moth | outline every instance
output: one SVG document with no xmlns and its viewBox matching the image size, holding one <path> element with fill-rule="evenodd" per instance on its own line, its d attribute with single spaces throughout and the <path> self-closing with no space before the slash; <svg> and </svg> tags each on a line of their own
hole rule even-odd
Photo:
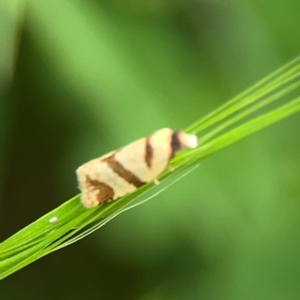
<svg viewBox="0 0 300 300">
<path fill-rule="evenodd" d="M 192 134 L 188 134 L 181 131 L 175 131 L 169 128 L 163 128 L 146 137 L 140 139 L 119 149 L 85 163 L 76 170 L 79 186 L 81 193 L 81 202 L 87 208 L 91 208 L 104 203 L 108 201 L 115 200 L 135 190 L 139 187 L 148 182 L 153 182 L 158 183 L 157 178 L 169 165 L 170 159 L 173 158 L 176 152 L 184 148 L 195 148 L 197 145 L 197 136 Z"/>
</svg>

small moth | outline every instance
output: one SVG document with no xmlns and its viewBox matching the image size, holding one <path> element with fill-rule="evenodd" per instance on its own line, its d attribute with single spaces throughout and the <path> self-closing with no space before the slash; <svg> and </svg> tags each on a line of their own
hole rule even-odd
<svg viewBox="0 0 300 300">
<path fill-rule="evenodd" d="M 109 201 L 117 199 L 127 194 L 132 192 L 145 183 L 153 181 L 158 184 L 157 176 L 163 172 L 167 167 L 171 158 L 173 158 L 176 152 L 184 148 L 195 148 L 197 145 L 197 136 L 179 131 L 174 131 L 168 128 L 164 128 L 155 132 L 151 135 L 140 139 L 124 147 L 109 153 L 99 158 L 91 160 L 79 167 L 76 171 L 78 179 L 79 187 L 82 193 L 81 198 L 82 204 L 87 208 L 91 208 Z"/>
</svg>

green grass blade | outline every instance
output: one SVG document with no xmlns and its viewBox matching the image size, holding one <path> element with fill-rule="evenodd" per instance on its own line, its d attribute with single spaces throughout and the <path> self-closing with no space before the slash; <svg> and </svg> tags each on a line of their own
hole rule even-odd
<svg viewBox="0 0 300 300">
<path fill-rule="evenodd" d="M 172 160 L 171 164 L 174 168 L 174 172 L 166 171 L 159 178 L 162 184 L 156 186 L 152 183 L 148 183 L 132 193 L 120 199 L 92 209 L 86 209 L 81 205 L 78 195 L 34 222 L 0 244 L 0 279 L 4 278 L 42 257 L 69 245 L 83 238 L 101 227 L 121 213 L 153 197 L 149 195 L 144 201 L 136 202 L 150 192 L 157 194 L 177 181 L 180 175 L 189 168 L 196 165 L 203 159 L 293 114 L 300 111 L 300 97 L 292 96 L 292 100 L 286 100 L 286 104 L 280 104 L 268 111 L 261 111 L 262 108 L 295 93 L 299 95 L 300 79 L 299 80 L 300 60 L 299 57 L 291 63 L 275 72 L 254 86 L 189 127 L 188 130 L 199 134 L 205 129 L 214 126 L 211 130 L 203 134 L 199 141 L 199 145 L 196 149 L 183 151 Z M 261 113 L 248 120 L 244 120 L 254 113 Z"/>
<path fill-rule="evenodd" d="M 199 132 L 222 120 L 241 109 L 254 102 L 260 100 L 261 97 L 272 91 L 293 79 L 299 76 L 300 64 L 299 65 L 300 57 L 299 57 L 294 60 L 285 66 L 274 72 L 262 80 L 257 83 L 253 86 L 240 94 L 227 102 L 223 105 L 218 108 L 190 126 L 185 130 L 188 132 Z"/>
</svg>

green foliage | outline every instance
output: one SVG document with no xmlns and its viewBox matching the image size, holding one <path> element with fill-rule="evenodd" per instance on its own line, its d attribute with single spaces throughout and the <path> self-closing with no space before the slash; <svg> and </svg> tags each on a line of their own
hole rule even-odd
<svg viewBox="0 0 300 300">
<path fill-rule="evenodd" d="M 298 300 L 300 296 L 300 239 L 300 205 L 299 114 L 239 142 L 232 147 L 219 149 L 263 126 L 297 109 L 298 90 L 297 61 L 278 72 L 223 107 L 223 103 L 299 54 L 300 1 L 283 1 L 260 0 L 230 1 L 159 0 L 155 1 L 109 0 L 100 1 L 44 0 L 2 0 L 0 7 L 0 241 L 11 245 L 4 256 L 12 260 L 1 260 L 2 276 L 28 265 L 0 282 L 1 299 L 17 300 L 64 299 L 163 299 Z M 55 209 L 78 192 L 74 170 L 82 163 L 163 127 L 182 129 L 204 116 L 187 130 L 198 132 L 200 143 L 195 152 L 183 152 L 171 162 L 180 169 L 171 174 L 165 173 L 159 186 L 145 186 L 146 192 L 123 209 L 128 213 L 121 214 L 91 236 L 90 232 L 111 218 L 101 218 L 78 231 L 76 225 L 67 231 L 73 219 L 83 216 L 86 223 L 104 209 L 120 209 L 125 198 L 90 212 L 82 208 L 77 197 L 64 205 L 58 217 Z M 90 236 L 60 251 L 55 251 L 86 235 Z M 50 252 L 55 252 L 29 265 L 30 261 Z M 154 198 L 149 198 L 171 185 L 173 186 Z M 43 221 L 31 223 L 49 212 Z M 50 242 L 43 247 L 43 241 Z"/>
</svg>

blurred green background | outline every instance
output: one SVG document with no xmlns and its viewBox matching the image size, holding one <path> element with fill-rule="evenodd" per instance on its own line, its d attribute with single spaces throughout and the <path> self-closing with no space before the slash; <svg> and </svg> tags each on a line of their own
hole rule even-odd
<svg viewBox="0 0 300 300">
<path fill-rule="evenodd" d="M 0 0 L 0 237 L 1 241 L 78 193 L 74 170 L 81 164 L 164 126 L 176 129 L 184 128 L 299 54 L 300 0 L 275 1 L 267 0 L 236 1 L 158 0 L 141 1 L 135 0 L 48 0 L 40 1 Z M 273 300 L 300 299 L 300 162 L 299 115 L 296 115 L 205 160 L 196 171 L 150 202 L 120 216 L 86 239 L 40 260 L 0 282 L 0 300 L 24 299 L 137 299 L 142 300 L 171 299 L 250 299 Z"/>
</svg>

